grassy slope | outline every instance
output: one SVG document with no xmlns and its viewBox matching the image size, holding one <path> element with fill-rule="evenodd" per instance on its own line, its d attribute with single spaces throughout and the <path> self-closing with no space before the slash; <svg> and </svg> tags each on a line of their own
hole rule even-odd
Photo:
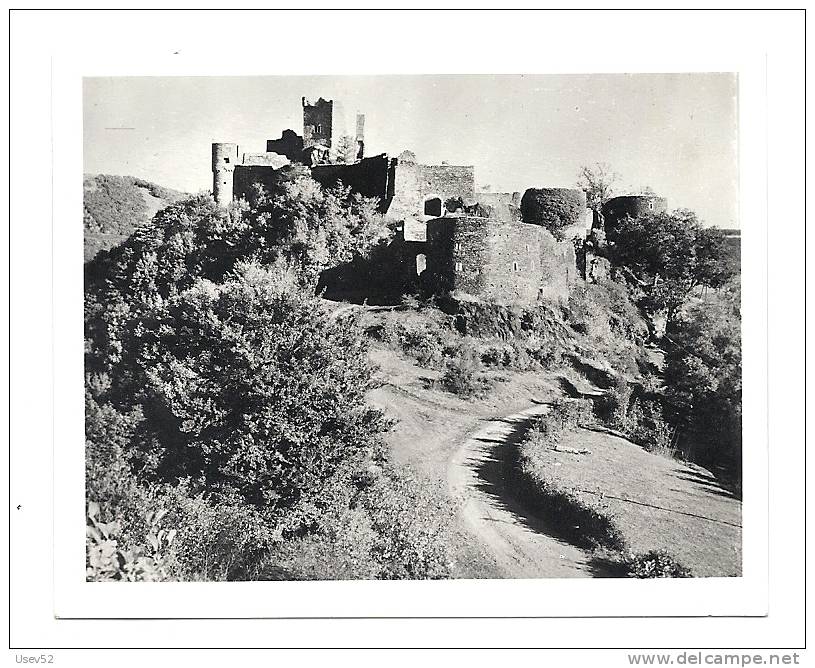
<svg viewBox="0 0 815 668">
<path fill-rule="evenodd" d="M 580 429 L 566 434 L 560 445 L 561 449 L 590 450 L 588 455 L 544 449 L 537 454 L 546 465 L 548 476 L 594 501 L 600 495 L 623 532 L 631 551 L 644 552 L 653 549 L 664 549 L 692 571 L 695 576 L 732 576 L 741 574 L 741 502 L 717 484 L 711 473 L 699 466 L 653 454 L 624 439 L 605 432 Z"/>
<path fill-rule="evenodd" d="M 160 186 L 156 184 L 128 176 L 96 175 L 85 175 L 83 182 L 84 226 L 84 258 L 86 262 L 94 257 L 99 251 L 110 248 L 124 240 L 139 225 L 150 220 L 157 211 L 177 200 L 187 196 L 187 194 Z"/>
<path fill-rule="evenodd" d="M 603 494 L 632 550 L 639 552 L 664 548 L 699 576 L 740 574 L 741 565 L 741 503 L 717 486 L 710 473 L 699 467 L 655 455 L 624 439 L 602 432 L 580 430 L 566 435 L 563 447 L 591 450 L 591 454 L 581 455 L 546 451 L 548 469 L 570 488 Z M 423 368 L 386 346 L 375 345 L 370 356 L 380 367 L 379 378 L 384 385 L 372 393 L 370 400 L 399 422 L 387 438 L 395 461 L 410 464 L 422 477 L 443 486 L 448 462 L 466 437 L 491 417 L 507 415 L 538 401 L 548 401 L 561 393 L 557 372 L 514 372 L 506 369 L 489 373 L 502 379 L 485 398 L 464 400 L 433 386 L 432 381 L 438 379 L 441 371 Z M 455 527 L 459 535 L 456 557 L 458 577 L 495 577 L 493 556 L 463 526 Z M 416 320 L 420 313 L 392 311 L 386 317 Z M 572 369 L 566 373 L 575 378 L 577 374 Z M 631 501 L 665 509 L 651 508 Z"/>
</svg>

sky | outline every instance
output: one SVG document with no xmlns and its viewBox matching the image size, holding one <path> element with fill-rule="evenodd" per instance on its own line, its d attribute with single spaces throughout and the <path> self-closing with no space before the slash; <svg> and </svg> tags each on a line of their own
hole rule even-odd
<svg viewBox="0 0 815 668">
<path fill-rule="evenodd" d="M 211 142 L 238 142 L 241 152 L 264 152 L 266 139 L 278 138 L 287 127 L 302 133 L 301 97 L 340 100 L 351 130 L 355 112 L 365 113 L 365 155 L 412 150 L 421 163 L 474 165 L 477 189 L 487 186 L 493 191 L 523 191 L 530 187 L 574 187 L 581 166 L 605 161 L 620 176 L 619 195 L 649 187 L 669 200 L 669 208 L 693 209 L 707 226 L 738 227 L 738 135 L 736 75 L 725 73 L 683 74 L 345 76 L 205 77 L 124 77 L 84 79 L 84 172 L 138 176 L 167 187 L 192 192 L 211 189 Z"/>
</svg>

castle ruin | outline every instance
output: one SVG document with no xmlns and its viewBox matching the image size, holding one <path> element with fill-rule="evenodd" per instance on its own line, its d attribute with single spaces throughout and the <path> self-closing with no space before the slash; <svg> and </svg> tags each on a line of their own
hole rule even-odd
<svg viewBox="0 0 815 668">
<path fill-rule="evenodd" d="M 366 290 L 372 285 L 395 291 L 422 287 L 436 294 L 459 293 L 503 303 L 533 304 L 542 299 L 566 300 L 574 281 L 602 276 L 602 260 L 595 252 L 605 239 L 604 218 L 613 225 L 622 217 L 667 209 L 667 201 L 655 196 L 617 197 L 607 203 L 601 215 L 586 208 L 585 193 L 578 189 L 547 188 L 510 193 L 477 192 L 473 165 L 423 165 L 410 150 L 393 157 L 384 154 L 365 156 L 364 114 L 356 114 L 353 137 L 345 132 L 341 107 L 336 101 L 319 98 L 314 104 L 302 97 L 303 133 L 284 129 L 280 138 L 267 140 L 265 153 L 241 153 L 237 143 L 212 144 L 213 196 L 218 204 L 225 207 L 232 199 L 245 198 L 257 183 L 268 189 L 276 182 L 276 171 L 292 163 L 306 165 L 314 179 L 326 188 L 341 182 L 353 192 L 378 200 L 380 212 L 398 223 L 398 232 L 380 260 L 381 272 L 376 275 L 358 268 L 329 270 L 324 287 L 341 287 L 338 296 Z M 543 225 L 550 213 L 565 222 L 560 242 Z M 534 216 L 522 212 L 534 192 L 537 204 Z"/>
</svg>

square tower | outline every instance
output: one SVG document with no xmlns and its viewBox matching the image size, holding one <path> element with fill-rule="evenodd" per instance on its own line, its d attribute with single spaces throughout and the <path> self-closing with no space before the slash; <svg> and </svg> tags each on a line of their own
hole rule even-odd
<svg viewBox="0 0 815 668">
<path fill-rule="evenodd" d="M 303 112 L 303 149 L 306 150 L 318 144 L 330 149 L 346 134 L 345 119 L 343 108 L 339 101 L 331 100 L 326 100 L 321 97 L 313 104 L 303 96 L 302 100 Z"/>
</svg>

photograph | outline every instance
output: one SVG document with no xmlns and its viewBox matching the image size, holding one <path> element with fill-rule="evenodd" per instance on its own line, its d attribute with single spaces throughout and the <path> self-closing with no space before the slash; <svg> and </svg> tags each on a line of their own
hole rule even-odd
<svg viewBox="0 0 815 668">
<path fill-rule="evenodd" d="M 9 662 L 61 666 L 331 666 L 440 665 L 620 666 L 807 665 L 806 259 L 813 235 L 806 234 L 806 13 L 801 9 L 453 7 L 367 8 L 313 7 L 296 0 L 290 7 L 27 9 L 9 10 L 8 273 L 9 324 L 8 577 Z"/>
<path fill-rule="evenodd" d="M 739 79 L 736 72 L 468 75 L 113 76 L 82 79 L 84 260 L 84 314 L 86 573 L 87 582 L 613 578 L 729 578 L 742 576 L 742 431 L 741 230 L 739 212 Z"/>
</svg>

